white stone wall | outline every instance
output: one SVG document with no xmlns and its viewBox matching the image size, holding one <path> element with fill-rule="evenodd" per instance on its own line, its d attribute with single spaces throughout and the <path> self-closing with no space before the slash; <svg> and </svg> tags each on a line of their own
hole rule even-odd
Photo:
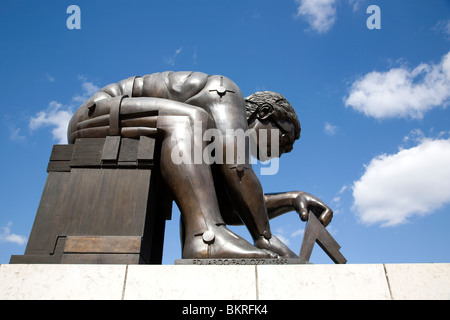
<svg viewBox="0 0 450 320">
<path fill-rule="evenodd" d="M 45 299 L 91 299 L 104 300 L 138 299 L 223 300 L 281 300 L 330 299 L 450 299 L 450 264 L 377 264 L 359 265 L 347 264 L 345 265 L 322 265 L 244 266 L 150 265 L 0 265 L 0 300 L 12 299 L 16 300 Z"/>
</svg>

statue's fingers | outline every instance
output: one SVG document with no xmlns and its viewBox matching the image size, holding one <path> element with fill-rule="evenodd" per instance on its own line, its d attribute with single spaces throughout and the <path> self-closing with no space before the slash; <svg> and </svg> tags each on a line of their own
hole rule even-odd
<svg viewBox="0 0 450 320">
<path fill-rule="evenodd" d="M 298 212 L 302 221 L 307 221 L 308 219 L 309 214 L 306 204 L 303 203 L 300 207 L 300 208 L 299 212 Z"/>
<path fill-rule="evenodd" d="M 332 210 L 328 208 L 326 208 L 324 212 L 320 215 L 319 220 L 322 222 L 325 227 L 331 222 L 333 214 Z"/>
</svg>

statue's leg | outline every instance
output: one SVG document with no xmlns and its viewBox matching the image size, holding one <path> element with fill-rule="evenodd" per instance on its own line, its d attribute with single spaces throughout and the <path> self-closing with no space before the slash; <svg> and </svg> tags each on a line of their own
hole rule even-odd
<svg viewBox="0 0 450 320">
<path fill-rule="evenodd" d="M 224 106 L 222 104 L 222 109 L 211 109 L 218 128 L 222 133 L 225 138 L 223 146 L 224 163 L 219 165 L 219 170 L 226 186 L 228 192 L 241 219 L 247 227 L 254 241 L 256 247 L 272 251 L 283 257 L 290 258 L 298 257 L 290 249 L 271 233 L 268 213 L 265 204 L 264 194 L 259 180 L 253 170 L 250 162 L 249 143 L 245 138 L 240 140 L 235 138 L 238 130 L 244 130 L 248 127 L 240 125 L 238 120 L 242 118 L 238 113 L 242 111 L 231 103 L 227 105 L 226 113 L 223 110 Z M 245 158 L 237 156 L 243 153 Z M 233 150 L 231 157 L 230 150 Z"/>
<path fill-rule="evenodd" d="M 161 172 L 166 182 L 174 195 L 177 204 L 181 211 L 184 225 L 183 258 L 268 258 L 277 256 L 265 250 L 258 249 L 226 228 L 221 216 L 213 181 L 210 165 L 204 163 L 202 158 L 197 164 L 194 154 L 195 143 L 200 143 L 193 138 L 194 132 L 189 117 L 177 116 L 158 116 L 158 130 L 164 132 L 161 154 Z M 199 147 L 202 153 L 204 145 L 202 140 Z M 203 132 L 202 128 L 200 139 Z"/>
<path fill-rule="evenodd" d="M 297 258 L 297 255 L 292 251 L 274 235 L 270 232 L 269 216 L 265 207 L 264 194 L 255 174 L 250 166 L 244 165 L 231 165 L 225 164 L 220 167 L 227 185 L 227 189 L 234 201 L 235 205 L 238 209 L 239 216 L 247 227 L 254 241 L 256 247 L 273 251 L 285 258 Z"/>
<path fill-rule="evenodd" d="M 173 101 L 148 98 L 138 98 L 134 99 L 124 99 L 121 108 L 122 119 L 121 123 L 122 129 L 120 133 L 131 137 L 135 134 L 152 133 L 156 125 L 158 133 L 162 138 L 160 166 L 163 178 L 169 187 L 181 212 L 184 223 L 184 233 L 183 258 L 266 258 L 277 257 L 273 252 L 259 249 L 226 228 L 221 216 L 216 194 L 210 165 L 204 162 L 202 157 L 205 144 L 202 138 L 205 131 L 213 125 L 212 119 L 203 109 Z M 152 111 L 157 111 L 157 116 L 151 116 Z"/>
</svg>

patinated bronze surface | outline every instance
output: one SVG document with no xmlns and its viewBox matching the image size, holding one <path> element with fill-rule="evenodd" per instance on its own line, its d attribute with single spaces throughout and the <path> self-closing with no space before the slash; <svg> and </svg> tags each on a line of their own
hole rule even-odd
<svg viewBox="0 0 450 320">
<path fill-rule="evenodd" d="M 184 259 L 218 259 L 222 258 L 259 259 L 298 259 L 297 255 L 271 233 L 269 219 L 291 211 L 297 211 L 303 221 L 307 221 L 309 211 L 313 212 L 324 226 L 329 224 L 333 215 L 332 210 L 319 199 L 301 191 L 265 195 L 258 179 L 252 168 L 249 152 L 240 158 L 234 137 L 227 139 L 232 131 L 253 129 L 258 136 L 263 130 L 277 129 L 279 144 L 278 156 L 292 149 L 295 140 L 300 137 L 300 125 L 294 110 L 281 94 L 270 92 L 256 93 L 245 99 L 238 86 L 228 78 L 218 75 L 209 75 L 199 72 L 162 72 L 139 77 L 132 77 L 105 87 L 88 99 L 74 114 L 68 129 L 69 143 L 75 143 L 78 139 L 116 137 L 129 138 L 152 137 L 161 141 L 160 169 L 163 180 L 180 209 L 182 217 L 181 239 Z M 215 149 L 215 161 L 219 151 L 223 160 L 210 163 L 196 159 L 192 152 L 192 147 L 200 147 L 203 151 L 210 142 L 194 140 L 196 130 L 203 136 L 209 129 L 216 129 L 225 139 L 221 150 Z M 254 240 L 251 244 L 228 229 L 226 225 L 245 224 Z M 192 161 L 174 162 L 174 149 L 179 156 Z M 250 142 L 245 142 L 245 150 L 249 151 Z M 275 156 L 269 153 L 263 160 Z"/>
<path fill-rule="evenodd" d="M 34 223 L 30 234 L 24 255 L 13 255 L 9 263 L 29 263 L 112 264 L 161 264 L 164 239 L 165 221 L 171 217 L 172 204 L 173 200 L 162 181 L 158 164 L 160 146 L 157 139 L 142 136 L 138 139 L 123 138 L 119 136 L 108 136 L 104 138 L 78 138 L 74 144 L 54 145 L 47 168 L 48 175 Z"/>
<path fill-rule="evenodd" d="M 165 220 L 170 219 L 172 202 L 176 202 L 181 212 L 180 232 L 183 258 L 176 263 L 209 264 L 271 264 L 308 263 L 314 244 L 318 243 L 335 263 L 346 263 L 339 251 L 339 246 L 325 229 L 332 219 L 333 211 L 319 199 L 305 192 L 297 191 L 272 194 L 265 194 L 252 167 L 251 156 L 263 160 L 274 159 L 292 150 L 295 140 L 300 138 L 300 124 L 294 110 L 284 97 L 274 92 L 258 92 L 244 99 L 238 86 L 227 77 L 196 72 L 162 72 L 139 77 L 132 77 L 105 87 L 93 95 L 74 113 L 68 128 L 69 145 L 55 145 L 50 158 L 47 180 L 24 256 L 11 256 L 11 263 L 61 263 L 160 264 L 162 260 Z M 269 220 L 291 211 L 297 211 L 302 221 L 308 221 L 300 255 L 294 253 L 271 232 Z M 245 224 L 253 239 L 252 244 L 228 229 L 226 225 L 239 225 Z"/>
</svg>

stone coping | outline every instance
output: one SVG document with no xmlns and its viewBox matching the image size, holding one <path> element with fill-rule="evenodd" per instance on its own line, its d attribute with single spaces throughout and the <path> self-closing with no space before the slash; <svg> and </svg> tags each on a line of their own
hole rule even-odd
<svg viewBox="0 0 450 320">
<path fill-rule="evenodd" d="M 31 264 L 0 265 L 0 300 L 73 300 L 241 300 L 344 300 L 348 299 L 399 300 L 450 299 L 450 264 L 444 263 L 435 264 L 356 264 L 334 265 L 293 264 L 289 265 L 53 265 Z"/>
</svg>

